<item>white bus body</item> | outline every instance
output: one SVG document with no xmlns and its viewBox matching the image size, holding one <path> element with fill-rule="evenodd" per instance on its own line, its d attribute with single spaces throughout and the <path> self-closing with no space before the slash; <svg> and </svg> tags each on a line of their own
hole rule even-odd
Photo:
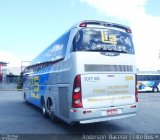
<svg viewBox="0 0 160 140">
<path fill-rule="evenodd" d="M 118 119 L 134 116 L 136 115 L 137 109 L 138 97 L 136 87 L 136 74 L 135 55 L 131 35 L 131 31 L 128 27 L 121 25 L 112 23 L 97 21 L 84 21 L 73 27 L 67 32 L 68 36 L 67 43 L 64 56 L 58 52 L 65 48 L 62 44 L 51 45 L 49 50 L 45 51 L 33 61 L 31 66 L 27 67 L 24 73 L 24 99 L 42 108 L 43 114 L 48 115 L 54 120 L 58 118 L 70 124 L 75 122 L 86 123 L 98 122 L 102 121 Z M 54 55 L 55 51 L 59 55 Z M 49 55 L 50 58 L 46 59 Z M 44 62 L 43 56 L 45 60 Z M 28 82 L 30 78 L 30 82 Z"/>
</svg>

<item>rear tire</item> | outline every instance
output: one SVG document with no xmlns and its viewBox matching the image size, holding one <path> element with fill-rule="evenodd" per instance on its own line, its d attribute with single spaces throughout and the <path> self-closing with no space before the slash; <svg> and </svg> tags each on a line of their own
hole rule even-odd
<svg viewBox="0 0 160 140">
<path fill-rule="evenodd" d="M 48 118 L 48 116 L 46 108 L 44 99 L 42 97 L 41 101 L 41 105 L 42 113 L 44 117 L 44 118 Z"/>
<path fill-rule="evenodd" d="M 48 115 L 53 122 L 58 122 L 58 118 L 56 117 L 54 113 L 55 111 L 55 110 L 52 100 L 49 98 L 47 101 L 47 111 Z"/>
</svg>

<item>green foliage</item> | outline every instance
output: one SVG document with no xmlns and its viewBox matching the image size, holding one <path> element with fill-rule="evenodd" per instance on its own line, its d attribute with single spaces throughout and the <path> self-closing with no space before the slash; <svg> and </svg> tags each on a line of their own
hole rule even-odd
<svg viewBox="0 0 160 140">
<path fill-rule="evenodd" d="M 23 83 L 22 74 L 18 77 L 17 78 L 17 89 L 22 89 L 23 87 Z"/>
</svg>

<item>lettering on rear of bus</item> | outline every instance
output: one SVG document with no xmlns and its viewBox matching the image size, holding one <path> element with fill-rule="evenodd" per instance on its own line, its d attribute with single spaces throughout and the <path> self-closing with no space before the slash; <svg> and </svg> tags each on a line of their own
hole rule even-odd
<svg viewBox="0 0 160 140">
<path fill-rule="evenodd" d="M 129 86 L 127 85 L 114 85 L 112 86 L 108 86 L 105 88 L 104 89 L 98 88 L 93 89 L 93 93 L 96 94 L 105 94 L 109 95 L 114 94 L 128 94 L 129 92 Z"/>
<path fill-rule="evenodd" d="M 125 76 L 125 80 L 129 81 L 127 80 L 133 80 L 134 79 L 133 76 Z"/>
<path fill-rule="evenodd" d="M 96 82 L 100 80 L 100 77 L 98 76 L 89 76 L 85 77 L 84 75 L 84 81 L 89 82 Z"/>
<path fill-rule="evenodd" d="M 95 98 L 93 97 L 94 98 L 90 97 L 92 98 L 88 98 L 88 102 L 99 102 L 112 101 L 117 101 L 121 100 L 132 99 L 132 96 L 130 95 L 125 95 L 123 96 L 114 96 L 108 97 L 110 96 L 107 97 Z"/>
</svg>

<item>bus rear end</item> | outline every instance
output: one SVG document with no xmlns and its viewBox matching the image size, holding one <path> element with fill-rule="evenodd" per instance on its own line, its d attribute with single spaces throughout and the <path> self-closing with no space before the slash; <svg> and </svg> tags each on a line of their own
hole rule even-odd
<svg viewBox="0 0 160 140">
<path fill-rule="evenodd" d="M 132 42 L 131 31 L 128 27 L 122 26 L 118 24 L 109 23 L 103 22 L 93 22 L 84 22 L 79 25 L 80 26 L 73 40 L 73 47 L 71 55 L 72 65 L 72 78 L 73 84 L 72 88 L 70 113 L 70 122 L 90 123 L 124 118 L 134 116 L 136 115 L 137 109 L 138 98 L 136 86 L 136 77 L 135 56 L 134 47 Z"/>
</svg>

